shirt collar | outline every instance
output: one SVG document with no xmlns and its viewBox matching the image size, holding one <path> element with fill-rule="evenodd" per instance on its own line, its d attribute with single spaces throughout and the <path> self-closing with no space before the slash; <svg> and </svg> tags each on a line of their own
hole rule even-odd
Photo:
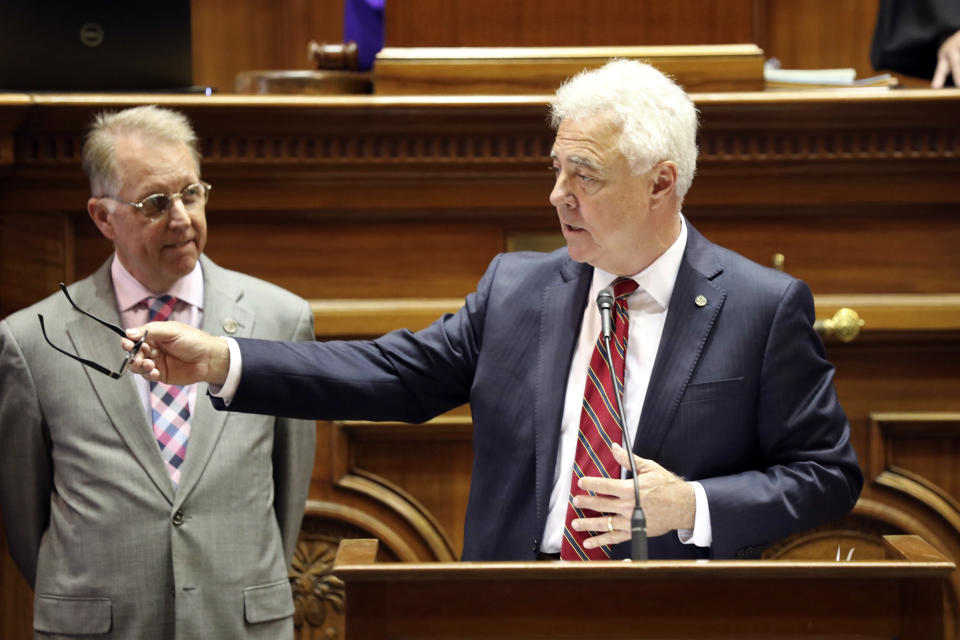
<svg viewBox="0 0 960 640">
<path fill-rule="evenodd" d="M 158 295 L 141 284 L 120 262 L 115 253 L 111 265 L 111 275 L 118 307 L 121 313 L 128 311 L 148 297 Z M 188 274 L 175 282 L 166 293 L 201 310 L 203 309 L 203 276 L 199 259 L 193 270 Z"/>
<path fill-rule="evenodd" d="M 663 310 L 668 308 L 686 245 L 687 235 L 687 227 L 684 216 L 680 214 L 681 229 L 676 240 L 652 263 L 642 271 L 630 277 L 639 284 L 638 292 L 645 291 L 654 302 Z M 595 267 L 591 289 L 591 299 L 594 299 L 599 291 L 613 282 L 618 276 Z"/>
</svg>

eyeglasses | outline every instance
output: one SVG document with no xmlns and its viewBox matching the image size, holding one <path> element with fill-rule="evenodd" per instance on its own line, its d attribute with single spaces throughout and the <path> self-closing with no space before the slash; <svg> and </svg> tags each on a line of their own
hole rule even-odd
<svg viewBox="0 0 960 640">
<path fill-rule="evenodd" d="M 137 208 L 147 219 L 156 219 L 167 214 L 173 206 L 173 201 L 179 198 L 185 208 L 189 210 L 202 206 L 208 201 L 212 185 L 202 181 L 188 185 L 181 192 L 170 195 L 162 193 L 156 193 L 148 196 L 137 202 L 128 201 L 114 196 L 106 195 L 100 197 L 116 201 Z"/>
<path fill-rule="evenodd" d="M 38 314 L 42 333 L 48 344 L 57 351 L 89 367 L 114 379 L 120 378 L 131 359 L 137 354 L 146 339 L 146 331 L 140 340 L 135 343 L 133 348 L 127 353 L 118 370 L 115 372 L 95 362 L 79 357 L 56 346 L 48 338 L 45 330 L 43 314 Z M 64 283 L 59 283 L 60 289 L 74 308 L 84 315 L 96 321 L 121 337 L 126 337 L 125 331 L 120 327 L 91 314 L 79 308 L 70 296 Z"/>
</svg>

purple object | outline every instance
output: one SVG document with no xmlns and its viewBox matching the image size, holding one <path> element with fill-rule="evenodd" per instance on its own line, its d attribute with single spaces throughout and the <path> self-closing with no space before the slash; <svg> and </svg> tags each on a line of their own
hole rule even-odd
<svg viewBox="0 0 960 640">
<path fill-rule="evenodd" d="M 368 70 L 372 68 L 376 54 L 383 46 L 384 37 L 383 20 L 383 13 L 385 0 L 344 0 L 344 42 L 356 41 L 358 49 L 358 65 L 360 70 Z"/>
</svg>

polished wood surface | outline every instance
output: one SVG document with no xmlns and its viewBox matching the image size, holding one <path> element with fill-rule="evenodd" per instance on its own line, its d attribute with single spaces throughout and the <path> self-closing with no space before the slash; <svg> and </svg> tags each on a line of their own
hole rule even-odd
<svg viewBox="0 0 960 640">
<path fill-rule="evenodd" d="M 827 294 L 814 296 L 818 319 L 827 319 L 844 307 L 856 309 L 859 314 L 868 318 L 856 339 L 858 343 L 893 340 L 914 340 L 937 341 L 945 333 L 960 332 L 960 294 Z M 314 323 L 319 337 L 326 339 L 341 339 L 355 336 L 380 335 L 400 326 L 414 331 L 424 328 L 444 313 L 454 313 L 463 305 L 461 298 L 411 299 L 381 298 L 377 299 L 343 299 L 313 300 Z"/>
<path fill-rule="evenodd" d="M 319 338 L 368 337 L 399 327 L 419 328 L 443 312 L 456 309 L 498 251 L 559 246 L 555 214 L 547 202 L 552 176 L 547 166 L 552 134 L 545 122 L 547 96 L 379 97 L 8 95 L 0 99 L 0 316 L 15 311 L 92 272 L 111 252 L 83 209 L 89 191 L 78 163 L 83 131 L 93 112 L 152 101 L 181 109 L 195 122 L 204 150 L 204 177 L 216 187 L 208 206 L 209 254 L 218 263 L 274 282 L 312 300 Z M 844 91 L 825 93 L 710 93 L 694 95 L 703 121 L 701 166 L 684 208 L 687 218 L 710 238 L 767 265 L 780 252 L 784 270 L 807 281 L 815 293 L 818 319 L 846 306 L 859 309 L 866 324 L 852 343 L 827 342 L 827 354 L 837 367 L 836 383 L 868 483 L 850 519 L 771 547 L 771 558 L 854 551 L 853 559 L 880 557 L 884 534 L 918 533 L 951 559 L 960 558 L 960 428 L 958 299 L 960 174 L 960 91 Z M 377 537 L 381 562 L 449 561 L 458 558 L 472 462 L 470 412 L 464 407 L 423 425 L 319 423 L 316 465 L 294 574 L 299 638 L 317 637 L 343 618 L 343 587 L 331 573 L 337 543 L 345 537 Z M 29 595 L 5 554 L 0 564 L 5 591 L 3 638 L 29 628 Z M 945 616 L 953 622 L 960 607 L 960 577 L 952 573 Z"/>
<path fill-rule="evenodd" d="M 236 74 L 244 71 L 267 70 L 310 70 L 316 67 L 308 55 L 308 44 L 311 40 L 341 43 L 343 36 L 343 2 L 313 2 L 306 0 L 192 0 L 191 5 L 193 65 L 194 85 L 209 86 L 222 93 L 233 93 Z"/>
<path fill-rule="evenodd" d="M 867 77 L 877 73 L 870 65 L 869 57 L 873 31 L 876 21 L 879 0 L 846 0 L 839 2 L 835 0 L 759 0 L 753 6 L 757 37 L 754 41 L 771 57 L 778 57 L 786 68 L 809 69 L 847 67 L 856 69 L 858 77 Z"/>
<path fill-rule="evenodd" d="M 926 640 L 943 637 L 943 582 L 956 566 L 918 536 L 898 536 L 886 541 L 894 559 L 863 562 L 787 561 L 709 561 L 474 563 L 433 563 L 377 564 L 371 540 L 343 540 L 333 572 L 345 582 L 348 614 L 347 640 L 405 637 L 440 638 L 542 638 L 717 638 L 721 637 L 806 638 L 891 638 Z"/>
<path fill-rule="evenodd" d="M 374 93 L 381 95 L 424 94 L 428 95 L 551 94 L 567 79 L 585 69 L 598 68 L 613 58 L 635 59 L 651 64 L 672 77 L 689 92 L 763 90 L 763 52 L 753 44 L 736 45 L 709 45 L 622 47 L 513 47 L 385 48 L 377 56 L 373 77 Z"/>
<path fill-rule="evenodd" d="M 372 93 L 372 81 L 369 73 L 350 71 L 322 70 L 272 70 L 268 71 L 242 71 L 235 76 L 234 88 L 237 94 L 285 94 L 308 95 L 333 95 L 368 94 Z"/>
<path fill-rule="evenodd" d="M 576 0 L 555 0 L 549 4 L 508 0 L 490 0 L 480 3 L 457 0 L 417 0 L 415 11 L 403 3 L 387 4 L 385 12 L 386 45 L 395 47 L 500 46 L 567 46 L 693 44 L 719 44 L 752 42 L 754 0 L 728 0 L 716 3 L 704 3 L 697 0 L 674 0 L 670 2 L 637 2 L 633 0 L 611 0 L 588 8 Z"/>
</svg>

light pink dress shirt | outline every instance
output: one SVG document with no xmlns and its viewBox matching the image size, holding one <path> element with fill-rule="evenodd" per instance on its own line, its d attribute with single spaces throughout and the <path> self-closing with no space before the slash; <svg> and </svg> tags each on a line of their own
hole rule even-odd
<svg viewBox="0 0 960 640">
<path fill-rule="evenodd" d="M 179 280 L 166 292 L 151 292 L 131 275 L 114 255 L 111 267 L 111 273 L 121 325 L 125 329 L 140 326 L 148 322 L 149 308 L 144 302 L 145 297 L 166 294 L 176 297 L 178 301 L 169 319 L 178 321 L 199 328 L 203 318 L 203 301 L 204 287 L 202 270 L 199 261 L 191 272 Z M 135 379 L 148 419 L 151 415 L 149 382 L 139 375 L 134 375 Z M 197 384 L 186 386 L 190 413 L 194 415 L 197 393 Z"/>
</svg>

